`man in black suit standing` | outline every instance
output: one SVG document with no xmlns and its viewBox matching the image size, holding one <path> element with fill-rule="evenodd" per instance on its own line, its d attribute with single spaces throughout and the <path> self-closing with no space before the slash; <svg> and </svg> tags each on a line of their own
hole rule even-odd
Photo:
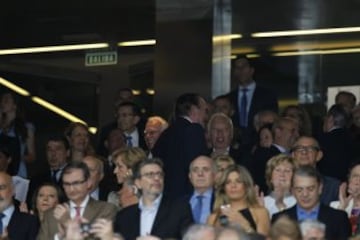
<svg viewBox="0 0 360 240">
<path fill-rule="evenodd" d="M 165 187 L 164 192 L 170 197 L 176 199 L 192 192 L 192 187 L 188 178 L 188 171 L 191 161 L 198 156 L 202 155 L 206 155 L 207 151 L 204 128 L 204 123 L 207 116 L 207 105 L 204 99 L 197 94 L 191 93 L 186 93 L 177 98 L 175 109 L 175 118 L 168 128 L 163 132 L 153 148 L 152 153 L 154 157 L 158 157 L 163 160 L 164 164 L 165 178 Z"/>
<path fill-rule="evenodd" d="M 140 236 L 145 236 L 149 235 L 163 239 L 181 239 L 184 232 L 193 222 L 190 206 L 186 201 L 175 201 L 168 199 L 165 193 L 163 195 L 164 177 L 163 166 L 161 160 L 156 158 L 141 160 L 134 168 L 133 177 L 135 183 L 141 194 L 138 204 L 133 205 L 123 209 L 117 213 L 114 224 L 114 231 L 121 234 L 125 240 L 133 240 Z"/>
<path fill-rule="evenodd" d="M 19 212 L 19 210 L 14 206 L 13 201 L 14 189 L 11 176 L 10 176 L 4 172 L 0 172 L 0 227 L 1 237 L 9 237 L 5 239 L 28 240 L 35 240 L 36 238 L 39 227 L 39 223 L 37 217 L 26 213 Z"/>
<path fill-rule="evenodd" d="M 292 182 L 292 192 L 298 203 L 293 207 L 274 215 L 272 220 L 275 221 L 280 216 L 284 214 L 297 221 L 302 221 L 308 219 L 317 220 L 323 222 L 326 226 L 326 239 L 333 240 L 344 239 L 348 239 L 351 233 L 351 227 L 346 212 L 329 207 L 320 203 L 320 195 L 322 190 L 321 175 L 311 166 L 302 166 L 294 171 Z"/>
<path fill-rule="evenodd" d="M 246 149 L 250 151 L 256 140 L 256 133 L 253 124 L 254 115 L 258 112 L 264 110 L 270 110 L 276 113 L 278 112 L 278 103 L 277 96 L 270 90 L 256 84 L 253 78 L 255 70 L 250 60 L 243 56 L 239 56 L 234 60 L 233 67 L 233 77 L 239 84 L 237 88 L 229 93 L 228 95 L 231 101 L 235 111 L 232 117 L 235 128 L 239 127 L 242 133 L 241 136 L 242 143 Z"/>
<path fill-rule="evenodd" d="M 322 161 L 318 163 L 318 168 L 321 173 L 325 175 L 339 179 L 341 181 L 346 181 L 348 172 L 349 169 L 354 160 L 354 144 L 350 135 L 347 128 L 349 117 L 342 105 L 335 104 L 328 110 L 327 114 L 324 119 L 323 129 L 324 133 L 318 137 L 319 143 L 321 148 L 323 152 L 323 157 Z"/>
</svg>

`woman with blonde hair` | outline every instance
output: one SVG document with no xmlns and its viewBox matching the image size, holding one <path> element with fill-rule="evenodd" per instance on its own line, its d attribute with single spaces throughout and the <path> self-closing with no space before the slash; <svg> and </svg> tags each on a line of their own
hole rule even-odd
<svg viewBox="0 0 360 240">
<path fill-rule="evenodd" d="M 70 161 L 82 161 L 82 160 L 85 156 L 94 154 L 95 152 L 92 146 L 90 139 L 90 133 L 87 126 L 85 124 L 78 122 L 73 122 L 69 124 L 64 133 L 69 143 L 70 147 Z"/>
<path fill-rule="evenodd" d="M 108 197 L 108 201 L 114 203 L 121 208 L 134 204 L 138 202 L 137 190 L 131 179 L 133 174 L 132 171 L 132 167 L 137 163 L 145 159 L 146 159 L 146 154 L 142 148 L 136 147 L 125 147 L 115 151 L 112 155 L 112 158 L 115 166 L 114 173 L 116 175 L 118 184 L 122 186 L 119 192 L 111 192 Z"/>
<path fill-rule="evenodd" d="M 213 159 L 215 163 L 217 172 L 216 170 L 215 182 L 216 186 L 218 184 L 224 172 L 229 166 L 234 165 L 235 165 L 235 161 L 234 160 L 231 156 L 227 155 L 219 155 L 214 158 Z"/>
<path fill-rule="evenodd" d="M 269 195 L 265 196 L 263 199 L 263 203 L 266 209 L 269 211 L 270 217 L 274 214 L 278 212 L 286 209 L 296 204 L 296 200 L 290 192 L 291 182 L 292 176 L 294 171 L 297 166 L 295 160 L 291 157 L 285 154 L 280 154 L 273 157 L 267 162 L 265 174 L 266 181 L 268 186 L 271 191 Z M 261 193 L 260 200 L 263 198 Z"/>
<path fill-rule="evenodd" d="M 218 226 L 234 225 L 234 224 L 238 225 L 247 232 L 256 232 L 264 235 L 268 234 L 270 226 L 270 219 L 267 210 L 259 204 L 257 198 L 252 177 L 246 168 L 238 165 L 233 165 L 226 169 L 220 181 L 220 183 L 216 193 L 216 199 L 214 205 L 214 212 L 208 217 L 208 224 Z"/>
</svg>

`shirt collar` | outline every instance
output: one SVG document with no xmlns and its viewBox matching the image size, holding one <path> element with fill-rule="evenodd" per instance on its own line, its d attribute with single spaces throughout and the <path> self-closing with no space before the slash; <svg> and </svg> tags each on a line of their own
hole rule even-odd
<svg viewBox="0 0 360 240">
<path fill-rule="evenodd" d="M 256 82 L 254 81 L 252 81 L 249 85 L 245 86 L 240 86 L 239 84 L 239 91 L 241 91 L 246 88 L 248 91 L 252 91 L 255 90 L 256 86 Z"/>
<path fill-rule="evenodd" d="M 213 190 L 214 189 L 210 188 L 203 193 L 202 194 L 196 191 L 195 190 L 193 195 L 196 199 L 196 197 L 201 195 L 202 196 L 206 197 L 207 198 L 211 198 L 213 191 Z"/>
<path fill-rule="evenodd" d="M 152 205 L 150 206 L 145 206 L 143 202 L 143 198 L 142 196 L 139 200 L 139 206 L 140 210 L 154 210 L 158 209 L 162 198 L 162 194 L 160 194 L 154 201 Z"/>
<path fill-rule="evenodd" d="M 69 203 L 71 208 L 78 207 L 80 207 L 84 209 L 87 205 L 90 199 L 89 195 L 87 195 L 83 201 L 80 205 L 81 206 L 77 206 L 74 202 L 70 200 Z"/>
<path fill-rule="evenodd" d="M 297 213 L 301 215 L 305 215 L 318 216 L 319 211 L 320 207 L 320 203 L 318 203 L 314 208 L 309 211 L 306 210 L 301 207 L 297 204 L 296 207 Z"/>
</svg>

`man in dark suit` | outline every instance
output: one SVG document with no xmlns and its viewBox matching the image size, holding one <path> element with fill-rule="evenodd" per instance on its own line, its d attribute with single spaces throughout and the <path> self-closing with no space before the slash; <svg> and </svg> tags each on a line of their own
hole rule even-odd
<svg viewBox="0 0 360 240">
<path fill-rule="evenodd" d="M 167 198 L 165 192 L 163 195 L 164 177 L 163 166 L 161 160 L 156 158 L 140 161 L 134 168 L 133 176 L 135 184 L 141 193 L 139 203 L 125 208 L 117 213 L 114 224 L 114 231 L 121 234 L 125 240 L 134 240 L 139 236 L 151 235 L 163 239 L 181 239 L 184 232 L 193 222 L 190 206 L 186 201 L 173 201 Z"/>
<path fill-rule="evenodd" d="M 298 124 L 293 119 L 289 118 L 279 118 L 273 123 L 272 131 L 274 138 L 273 144 L 268 148 L 262 147 L 258 147 L 253 154 L 253 156 L 249 169 L 253 177 L 255 182 L 266 195 L 268 188 L 265 179 L 265 172 L 267 161 L 272 157 L 276 155 L 281 153 L 290 154 L 290 150 L 296 139 L 299 135 Z"/>
<path fill-rule="evenodd" d="M 333 240 L 344 239 L 348 239 L 351 233 L 351 227 L 346 212 L 334 209 L 320 203 L 320 196 L 322 189 L 321 176 L 312 166 L 302 166 L 295 170 L 292 181 L 292 192 L 298 203 L 293 207 L 274 215 L 272 220 L 275 221 L 280 216 L 284 214 L 297 221 L 301 221 L 307 219 L 317 220 L 323 222 L 326 226 L 326 239 Z"/>
<path fill-rule="evenodd" d="M 64 168 L 62 176 L 62 184 L 69 202 L 57 205 L 54 209 L 50 209 L 44 213 L 44 217 L 41 223 L 41 226 L 37 240 L 50 240 L 56 237 L 61 238 L 64 231 L 60 231 L 60 228 L 65 226 L 69 219 L 78 219 L 85 218 L 91 223 L 97 218 L 103 218 L 113 220 L 117 210 L 114 204 L 94 200 L 89 196 L 89 192 L 91 184 L 90 179 L 90 172 L 86 164 L 82 162 L 71 162 Z"/>
<path fill-rule="evenodd" d="M 129 147 L 140 147 L 146 150 L 146 144 L 144 138 L 144 127 L 139 127 L 138 125 L 141 119 L 141 112 L 139 107 L 135 103 L 131 102 L 123 102 L 117 106 L 117 125 L 123 132 L 125 136 L 126 142 Z"/>
<path fill-rule="evenodd" d="M 11 176 L 10 176 L 4 172 L 0 172 L 0 229 L 0 233 L 2 237 L 9 237 L 5 239 L 28 240 L 35 240 L 39 227 L 39 223 L 37 217 L 26 213 L 19 212 L 19 210 L 15 207 L 13 203 L 14 189 Z"/>
<path fill-rule="evenodd" d="M 264 110 L 270 110 L 276 113 L 278 112 L 278 103 L 277 96 L 270 90 L 257 85 L 253 78 L 254 72 L 255 71 L 250 60 L 243 56 L 239 56 L 234 60 L 233 67 L 233 76 L 239 85 L 235 90 L 231 91 L 228 95 L 234 107 L 233 122 L 235 127 L 240 127 L 242 133 L 241 134 L 242 143 L 247 150 L 251 150 L 251 148 L 254 144 L 256 140 L 256 133 L 253 124 L 254 115 L 258 112 Z"/>
<path fill-rule="evenodd" d="M 193 216 L 195 223 L 205 224 L 209 215 L 211 214 L 213 207 L 215 195 L 214 187 L 216 171 L 216 166 L 214 161 L 210 158 L 206 156 L 199 156 L 192 161 L 190 165 L 189 173 L 189 177 L 194 190 L 193 194 L 186 197 L 186 200 L 190 203 Z"/>
<path fill-rule="evenodd" d="M 292 156 L 295 160 L 299 166 L 303 166 L 308 165 L 316 169 L 316 165 L 322 158 L 323 154 L 318 143 L 314 138 L 306 136 L 300 136 L 297 140 L 292 148 L 291 153 Z M 322 180 L 322 192 L 320 198 L 320 202 L 326 205 L 329 205 L 331 201 L 335 201 L 338 200 L 339 194 L 340 180 L 321 174 Z"/>
<path fill-rule="evenodd" d="M 321 148 L 323 152 L 323 158 L 321 162 L 319 162 L 318 167 L 320 172 L 328 176 L 336 178 L 342 181 L 346 181 L 348 171 L 355 157 L 352 139 L 348 131 L 347 126 L 349 118 L 344 108 L 340 105 L 336 104 L 329 109 L 324 121 L 323 127 L 324 133 L 318 137 L 319 143 Z"/>
<path fill-rule="evenodd" d="M 61 187 L 61 175 L 64 168 L 67 165 L 69 156 L 70 156 L 69 144 L 67 140 L 64 136 L 60 135 L 55 135 L 50 137 L 47 141 L 46 146 L 46 153 L 47 167 L 45 171 L 36 176 L 31 179 L 27 199 L 28 206 L 31 206 L 32 196 L 35 190 L 42 184 L 48 182 L 53 182 Z"/>
<path fill-rule="evenodd" d="M 183 196 L 192 192 L 192 187 L 188 178 L 188 171 L 191 161 L 198 156 L 207 154 L 207 150 L 204 129 L 204 123 L 207 116 L 207 105 L 204 99 L 197 94 L 187 93 L 178 97 L 175 106 L 175 119 L 165 131 L 161 135 L 154 147 L 152 152 L 154 157 L 158 157 L 163 160 L 164 164 L 165 178 L 165 187 L 164 192 L 171 198 L 178 198 Z"/>
</svg>

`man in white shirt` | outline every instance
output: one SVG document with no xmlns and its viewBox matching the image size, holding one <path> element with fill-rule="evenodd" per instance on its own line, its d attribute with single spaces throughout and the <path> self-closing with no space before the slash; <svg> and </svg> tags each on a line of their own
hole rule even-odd
<svg viewBox="0 0 360 240">
<path fill-rule="evenodd" d="M 164 179 L 164 174 L 161 160 L 154 158 L 140 161 L 134 168 L 134 181 L 141 194 L 138 204 L 133 205 L 123 209 L 117 214 L 114 225 L 114 231 L 123 235 L 125 240 L 131 240 L 135 239 L 139 236 L 145 236 L 150 235 L 158 237 L 162 239 L 181 239 L 184 232 L 193 222 L 190 206 L 186 201 L 171 201 L 163 195 Z"/>
<path fill-rule="evenodd" d="M 57 205 L 55 209 L 51 209 L 45 212 L 38 237 L 38 240 L 61 239 L 61 234 L 59 234 L 59 226 L 65 226 L 69 219 L 78 219 L 85 218 L 91 223 L 97 218 L 113 219 L 116 212 L 116 207 L 113 205 L 105 202 L 93 200 L 89 195 L 91 183 L 89 170 L 86 164 L 82 162 L 71 162 L 63 169 L 62 182 L 64 190 L 69 202 Z"/>
</svg>

